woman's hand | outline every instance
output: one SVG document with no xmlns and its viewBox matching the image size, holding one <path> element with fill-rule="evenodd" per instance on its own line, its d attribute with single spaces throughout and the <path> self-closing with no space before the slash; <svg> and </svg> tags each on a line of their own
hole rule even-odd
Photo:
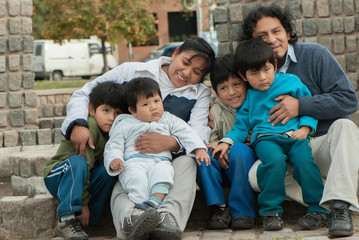
<svg viewBox="0 0 359 240">
<path fill-rule="evenodd" d="M 70 139 L 74 146 L 76 150 L 76 154 L 81 155 L 79 156 L 84 156 L 84 152 L 87 142 L 90 147 L 90 148 L 95 149 L 91 136 L 90 132 L 88 128 L 83 126 L 75 125 L 74 127 L 73 125 L 72 131 L 70 137 Z"/>
<path fill-rule="evenodd" d="M 145 134 L 141 134 L 139 138 L 135 141 L 135 150 L 142 154 L 151 153 L 158 153 L 167 150 L 169 150 L 173 152 L 177 152 L 180 148 L 175 138 L 171 136 L 166 136 L 156 133 L 143 133 Z"/>
</svg>

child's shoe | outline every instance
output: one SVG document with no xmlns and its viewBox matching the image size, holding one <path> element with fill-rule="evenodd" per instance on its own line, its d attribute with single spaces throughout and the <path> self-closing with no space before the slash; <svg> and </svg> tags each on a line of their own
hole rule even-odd
<svg viewBox="0 0 359 240">
<path fill-rule="evenodd" d="M 231 227 L 233 229 L 252 229 L 254 225 L 254 219 L 251 218 L 246 216 L 235 216 L 234 218 L 233 216 Z"/>
<path fill-rule="evenodd" d="M 87 240 L 88 238 L 87 234 L 84 232 L 82 228 L 81 223 L 77 218 L 73 218 L 66 221 L 60 222 L 57 225 L 55 229 L 55 231 L 58 235 L 66 240 L 72 239 L 75 240 Z"/>
<path fill-rule="evenodd" d="M 283 221 L 281 217 L 281 214 L 275 213 L 266 213 L 268 214 L 264 214 L 263 219 L 263 226 L 264 230 L 269 231 L 274 231 L 283 229 Z"/>
<path fill-rule="evenodd" d="M 231 222 L 231 216 L 228 208 L 226 207 L 221 207 L 214 205 L 211 209 L 211 217 L 207 226 L 207 229 L 228 229 Z"/>
<path fill-rule="evenodd" d="M 152 208 L 149 208 L 145 210 L 134 208 L 124 220 L 123 229 L 124 232 L 128 238 L 129 239 L 137 239 L 135 240 L 144 239 L 148 239 L 149 235 L 150 231 L 151 232 L 156 228 L 160 221 L 160 216 L 156 209 Z"/>
<path fill-rule="evenodd" d="M 306 215 L 298 219 L 297 224 L 304 229 L 308 230 L 312 230 L 317 229 L 322 227 L 327 226 L 329 217 L 327 214 L 318 212 L 308 212 Z"/>
<path fill-rule="evenodd" d="M 146 210 L 151 207 L 155 209 L 158 209 L 158 205 L 157 207 L 152 201 L 147 201 L 140 203 L 136 203 L 135 206 L 135 208 L 139 209 Z"/>
</svg>

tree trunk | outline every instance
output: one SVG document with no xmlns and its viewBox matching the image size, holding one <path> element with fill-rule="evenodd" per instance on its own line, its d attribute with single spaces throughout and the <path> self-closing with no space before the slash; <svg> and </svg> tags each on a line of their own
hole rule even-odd
<svg viewBox="0 0 359 240">
<path fill-rule="evenodd" d="M 109 69 L 106 55 L 107 53 L 105 44 L 106 38 L 107 37 L 101 37 L 101 43 L 103 59 L 104 66 L 103 71 L 104 71 L 103 73 L 107 72 Z"/>
</svg>

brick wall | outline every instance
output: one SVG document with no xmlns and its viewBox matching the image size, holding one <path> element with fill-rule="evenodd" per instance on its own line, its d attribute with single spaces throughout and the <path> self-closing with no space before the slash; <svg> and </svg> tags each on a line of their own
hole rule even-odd
<svg viewBox="0 0 359 240">
<path fill-rule="evenodd" d="M 33 37 L 31 37 L 32 27 L 32 0 L 1 0 L 0 5 L 0 147 L 6 147 L 53 144 L 60 142 L 63 137 L 60 132 L 60 127 L 66 112 L 66 105 L 71 95 L 74 90 L 33 91 L 34 75 L 31 71 L 32 65 Z M 358 90 L 359 68 L 359 0 L 301 0 L 289 1 L 277 1 L 288 7 L 295 16 L 299 41 L 317 42 L 327 47 L 334 55 L 347 74 L 355 89 Z M 269 4 L 275 1 L 261 0 L 216 0 L 217 6 L 214 13 L 214 17 L 219 45 L 218 54 L 222 55 L 233 52 L 238 42 L 243 16 L 256 4 Z M 358 125 L 359 121 L 359 113 L 354 113 L 353 119 Z"/>
<path fill-rule="evenodd" d="M 8 146 L 10 142 L 16 142 L 18 145 L 19 133 L 22 129 L 36 129 L 38 120 L 36 107 L 37 103 L 36 93 L 32 90 L 34 83 L 34 73 L 32 73 L 32 62 L 33 40 L 31 35 L 32 29 L 32 0 L 6 0 L 0 2 L 0 147 Z"/>
</svg>

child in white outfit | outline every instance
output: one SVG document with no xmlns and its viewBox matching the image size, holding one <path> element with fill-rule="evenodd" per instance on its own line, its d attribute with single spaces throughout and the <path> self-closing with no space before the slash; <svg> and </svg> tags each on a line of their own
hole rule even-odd
<svg viewBox="0 0 359 240">
<path fill-rule="evenodd" d="M 129 198 L 136 204 L 135 208 L 146 211 L 149 207 L 157 209 L 173 185 L 173 176 L 174 172 L 171 162 L 172 156 L 170 151 L 164 151 L 159 153 L 143 154 L 135 150 L 136 139 L 138 139 L 141 134 L 149 132 L 158 133 L 162 135 L 168 135 L 175 136 L 186 151 L 187 155 L 195 152 L 196 159 L 199 165 L 204 161 L 206 165 L 210 164 L 210 159 L 206 151 L 206 146 L 196 132 L 183 120 L 169 113 L 164 111 L 160 89 L 156 81 L 146 77 L 139 77 L 130 81 L 125 88 L 125 92 L 124 96 L 129 106 L 129 110 L 132 115 L 124 114 L 119 115 L 114 122 L 109 134 L 110 138 L 106 145 L 104 155 L 105 167 L 110 175 L 118 175 L 121 183 L 124 188 L 128 193 Z"/>
</svg>

